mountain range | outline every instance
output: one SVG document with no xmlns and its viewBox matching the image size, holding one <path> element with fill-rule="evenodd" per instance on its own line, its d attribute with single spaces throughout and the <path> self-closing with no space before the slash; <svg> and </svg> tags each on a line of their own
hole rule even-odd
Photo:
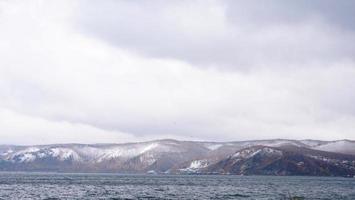
<svg viewBox="0 0 355 200">
<path fill-rule="evenodd" d="M 312 140 L 288 140 L 284 139 L 222 142 L 181 141 L 166 139 L 135 143 L 113 144 L 63 144 L 23 146 L 11 145 L 0 145 L 0 171 L 35 171 L 58 172 L 101 172 L 124 173 L 153 173 L 176 174 L 225 174 L 248 175 L 301 175 L 324 176 L 336 176 L 355 177 L 355 141 L 347 140 L 328 141 Z"/>
</svg>

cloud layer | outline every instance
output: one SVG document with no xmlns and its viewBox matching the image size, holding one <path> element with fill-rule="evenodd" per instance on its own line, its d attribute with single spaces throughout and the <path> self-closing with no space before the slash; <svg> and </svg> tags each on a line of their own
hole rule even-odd
<svg viewBox="0 0 355 200">
<path fill-rule="evenodd" d="M 349 10 L 355 7 L 352 3 L 334 2 L 276 1 L 272 4 L 253 1 L 157 1 L 153 3 L 130 1 L 0 1 L 0 136 L 4 144 L 25 144 L 77 142 L 93 143 L 102 142 L 120 142 L 166 138 L 222 141 L 276 138 L 305 139 L 355 139 L 355 64 L 354 60 L 355 42 L 353 15 Z"/>
</svg>

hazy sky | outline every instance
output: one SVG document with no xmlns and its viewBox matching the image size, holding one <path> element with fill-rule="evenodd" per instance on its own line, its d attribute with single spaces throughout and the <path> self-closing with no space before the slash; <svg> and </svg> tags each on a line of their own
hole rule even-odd
<svg viewBox="0 0 355 200">
<path fill-rule="evenodd" d="M 48 1 L 44 0 L 0 0 L 0 144 L 34 144 L 75 142 L 91 143 L 139 141 L 161 138 L 220 141 L 281 138 L 296 139 L 355 139 L 355 1 L 315 0 L 255 0 L 235 1 L 183 0 L 175 1 L 95 0 L 91 1 L 69 0 Z"/>
</svg>

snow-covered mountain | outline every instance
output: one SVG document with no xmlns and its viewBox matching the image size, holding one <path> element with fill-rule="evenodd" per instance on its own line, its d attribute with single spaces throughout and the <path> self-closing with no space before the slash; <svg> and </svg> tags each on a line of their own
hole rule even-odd
<svg viewBox="0 0 355 200">
<path fill-rule="evenodd" d="M 294 146 L 269 147 L 265 146 L 253 146 L 236 152 L 236 153 L 204 168 L 200 169 L 200 171 L 210 173 L 228 174 L 253 175 L 257 174 L 268 175 L 301 175 L 324 176 L 346 176 L 353 177 L 355 174 L 355 156 L 351 155 L 328 152 L 321 151 Z"/>
<path fill-rule="evenodd" d="M 252 159 L 256 156 L 269 160 L 269 156 L 277 160 L 281 159 L 280 155 L 288 148 L 287 152 L 290 152 L 290 147 L 297 149 L 291 152 L 302 152 L 301 155 L 311 157 L 308 151 L 321 152 L 325 152 L 322 158 L 324 160 L 331 160 L 334 164 L 334 159 L 330 158 L 327 152 L 332 152 L 338 155 L 355 155 L 355 142 L 347 140 L 335 141 L 301 140 L 286 140 L 282 139 L 228 142 L 206 142 L 184 141 L 168 140 L 159 140 L 137 143 L 115 144 L 64 144 L 23 146 L 7 145 L 0 145 L 0 170 L 23 171 L 54 171 L 77 172 L 116 172 L 143 173 L 147 172 L 168 173 L 199 173 L 216 172 L 218 167 L 218 163 L 227 159 L 231 160 L 235 159 L 244 160 Z M 339 160 L 340 163 L 348 161 L 352 163 L 352 157 L 346 157 L 346 160 Z M 221 170 L 225 173 L 234 173 L 234 170 L 229 171 Z"/>
</svg>

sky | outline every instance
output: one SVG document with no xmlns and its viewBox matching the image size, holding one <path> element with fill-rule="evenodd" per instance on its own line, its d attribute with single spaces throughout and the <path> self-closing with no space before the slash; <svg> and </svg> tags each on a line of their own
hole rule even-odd
<svg viewBox="0 0 355 200">
<path fill-rule="evenodd" d="M 282 138 L 289 139 L 318 139 L 322 140 L 355 139 L 355 1 L 315 0 L 257 0 L 187 0 L 171 1 L 159 0 L 147 1 L 109 0 L 105 1 L 63 0 L 0 0 L 0 144 L 94 143 L 113 143 L 132 142 L 168 138 L 183 140 L 226 141 Z"/>
</svg>

